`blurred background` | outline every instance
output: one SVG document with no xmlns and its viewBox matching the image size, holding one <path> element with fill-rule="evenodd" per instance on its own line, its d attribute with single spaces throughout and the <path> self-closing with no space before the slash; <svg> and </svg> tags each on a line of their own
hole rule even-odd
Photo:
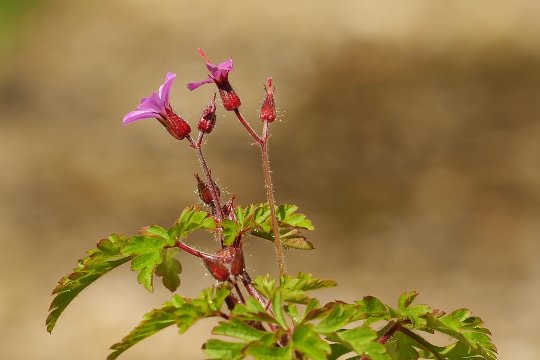
<svg viewBox="0 0 540 360">
<path fill-rule="evenodd" d="M 369 294 L 393 304 L 402 291 L 419 290 L 418 301 L 447 311 L 466 306 L 485 320 L 503 359 L 537 359 L 539 355 L 540 242 L 540 44 L 540 1 L 427 1 L 235 1 L 219 2 L 167 0 L 0 0 L 0 254 L 2 292 L 0 298 L 0 359 L 105 359 L 108 347 L 129 332 L 147 311 L 171 297 L 158 282 L 155 294 L 146 293 L 126 265 L 94 284 L 67 308 L 52 335 L 46 333 L 44 324 L 54 285 L 97 240 L 113 232 L 130 234 L 147 224 L 171 225 L 182 208 L 197 201 L 193 174 L 199 171 L 193 154 L 184 143 L 179 144 L 153 119 L 122 127 L 122 116 L 162 83 L 166 71 L 178 73 L 171 103 L 194 125 L 214 90 L 210 85 L 189 93 L 184 84 L 206 77 L 205 66 L 195 50 L 201 46 L 216 63 L 233 55 L 236 68 L 229 78 L 243 101 L 242 110 L 256 127 L 264 79 L 271 74 L 275 79 L 281 121 L 272 126 L 271 154 L 278 202 L 298 204 L 317 226 L 310 238 L 318 248 L 313 252 L 288 251 L 288 271 L 304 271 L 339 281 L 339 288 L 320 293 L 324 299 L 353 300 Z M 222 189 L 243 205 L 264 200 L 258 150 L 250 145 L 250 139 L 231 115 L 220 110 L 216 131 L 208 138 L 207 157 Z M 201 345 L 214 322 L 205 319 L 180 338 L 172 327 L 136 346 L 124 354 L 123 359 L 202 359 Z M 184 270 L 179 293 L 191 296 L 213 283 L 201 263 L 182 255 Z M 276 273 L 271 243 L 253 239 L 247 247 L 250 274 Z M 205 237 L 191 243 L 210 252 L 217 247 Z"/>
</svg>

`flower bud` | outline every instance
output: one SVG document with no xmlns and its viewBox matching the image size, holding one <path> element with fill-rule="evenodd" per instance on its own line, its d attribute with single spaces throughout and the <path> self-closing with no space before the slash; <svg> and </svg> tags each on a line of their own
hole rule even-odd
<svg viewBox="0 0 540 360">
<path fill-rule="evenodd" d="M 236 215 L 234 209 L 234 203 L 235 195 L 233 195 L 229 201 L 224 205 L 222 207 L 222 211 L 225 219 L 226 218 L 230 220 L 235 221 L 236 221 Z"/>
<path fill-rule="evenodd" d="M 229 271 L 224 264 L 216 260 L 205 259 L 203 261 L 205 265 L 215 279 L 222 282 L 228 280 L 230 275 Z"/>
<path fill-rule="evenodd" d="M 236 247 L 238 248 L 232 248 L 235 250 L 232 257 L 231 266 L 231 274 L 234 276 L 240 275 L 244 272 L 245 268 L 245 263 L 242 248 L 240 247 Z"/>
<path fill-rule="evenodd" d="M 214 93 L 214 98 L 210 102 L 205 109 L 198 124 L 198 128 L 201 132 L 206 134 L 210 133 L 213 129 L 215 125 L 216 119 L 216 104 L 215 99 L 216 95 Z"/>
<path fill-rule="evenodd" d="M 197 180 L 197 187 L 198 193 L 200 198 L 205 204 L 213 206 L 213 197 L 212 192 L 209 185 L 203 181 L 202 181 L 198 175 L 199 174 L 195 174 L 195 176 Z M 218 186 L 214 184 L 218 193 L 218 197 L 220 195 L 220 191 Z"/>
<path fill-rule="evenodd" d="M 269 123 L 273 122 L 276 118 L 276 112 L 274 96 L 274 88 L 272 82 L 272 78 L 268 76 L 267 81 L 268 86 L 263 86 L 266 92 L 266 96 L 262 105 L 259 116 L 262 121 L 266 121 Z"/>
<path fill-rule="evenodd" d="M 219 88 L 220 97 L 221 97 L 224 108 L 228 111 L 233 111 L 238 108 L 240 107 L 241 103 L 240 99 L 236 93 L 232 88 L 228 82 L 226 84 Z"/>
<path fill-rule="evenodd" d="M 166 107 L 166 117 L 161 119 L 158 118 L 162 124 L 169 132 L 172 136 L 179 140 L 184 139 L 191 131 L 189 124 L 173 111 L 170 107 Z"/>
</svg>

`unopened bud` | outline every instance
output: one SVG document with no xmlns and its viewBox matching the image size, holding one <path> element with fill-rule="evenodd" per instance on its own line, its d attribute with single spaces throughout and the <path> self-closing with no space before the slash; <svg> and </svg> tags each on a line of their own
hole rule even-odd
<svg viewBox="0 0 540 360">
<path fill-rule="evenodd" d="M 229 201 L 226 204 L 222 206 L 222 210 L 224 217 L 229 219 L 233 221 L 236 221 L 236 215 L 234 209 L 234 205 L 235 195 L 233 195 Z"/>
<path fill-rule="evenodd" d="M 215 99 L 216 95 L 214 93 L 214 98 L 210 102 L 205 109 L 198 124 L 198 128 L 201 132 L 206 134 L 210 133 L 213 129 L 215 125 L 216 119 L 216 104 Z"/>
<path fill-rule="evenodd" d="M 240 107 L 241 103 L 240 99 L 236 93 L 228 82 L 220 87 L 218 86 L 221 99 L 225 110 L 229 111 L 233 111 Z"/>
<path fill-rule="evenodd" d="M 197 180 L 197 188 L 200 199 L 206 204 L 209 205 L 213 205 L 213 197 L 212 192 L 209 185 L 203 181 L 202 181 L 198 175 L 199 174 L 195 174 L 195 176 Z M 214 184 L 218 193 L 218 197 L 220 195 L 220 191 L 218 186 Z"/>
<path fill-rule="evenodd" d="M 259 116 L 262 121 L 266 121 L 269 123 L 273 122 L 276 118 L 276 112 L 274 96 L 274 88 L 272 82 L 272 78 L 268 76 L 267 81 L 267 86 L 263 86 L 266 92 L 266 96 L 262 105 Z"/>
<path fill-rule="evenodd" d="M 216 260 L 205 259 L 204 262 L 205 265 L 215 279 L 222 282 L 228 280 L 230 275 L 229 271 L 225 265 L 220 262 Z"/>
<path fill-rule="evenodd" d="M 172 136 L 179 140 L 184 139 L 191 131 L 189 124 L 184 120 L 170 108 L 166 106 L 166 117 L 158 119 L 162 124 L 169 132 Z"/>
<path fill-rule="evenodd" d="M 234 251 L 231 263 L 231 274 L 235 276 L 240 275 L 244 272 L 245 268 L 245 265 L 243 253 L 241 246 L 236 248 L 232 248 L 236 251 Z"/>
</svg>

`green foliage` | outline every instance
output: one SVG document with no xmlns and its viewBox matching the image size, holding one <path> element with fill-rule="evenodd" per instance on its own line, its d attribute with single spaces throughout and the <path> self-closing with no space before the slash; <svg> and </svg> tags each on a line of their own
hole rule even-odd
<svg viewBox="0 0 540 360">
<path fill-rule="evenodd" d="M 280 278 L 280 284 L 279 288 L 284 301 L 295 303 L 307 303 L 311 298 L 307 296 L 306 291 L 319 289 L 338 286 L 336 282 L 332 280 L 322 280 L 314 277 L 310 274 L 300 272 L 294 277 L 290 275 L 287 275 Z M 275 286 L 275 280 L 268 275 L 266 276 L 261 276 L 256 278 L 254 282 L 255 287 L 267 298 L 272 298 L 276 289 Z"/>
<path fill-rule="evenodd" d="M 162 277 L 162 282 L 164 286 L 172 292 L 173 292 L 179 287 L 180 283 L 180 279 L 179 275 L 182 271 L 182 267 L 180 262 L 173 257 L 180 251 L 174 248 L 169 248 L 171 249 L 166 249 L 164 253 L 163 262 L 156 267 L 155 272 L 156 275 Z"/>
<path fill-rule="evenodd" d="M 196 230 L 210 230 L 215 229 L 216 224 L 213 218 L 206 211 L 202 210 L 195 206 L 184 209 L 176 223 L 168 230 L 168 235 L 172 238 L 179 240 L 186 238 L 188 234 Z"/>
<path fill-rule="evenodd" d="M 175 224 L 168 230 L 156 225 L 143 228 L 140 235 L 129 237 L 121 235 L 112 235 L 108 238 L 99 241 L 96 248 L 89 250 L 84 258 L 80 260 L 73 272 L 61 278 L 58 285 L 53 292 L 54 298 L 51 304 L 48 317 L 46 321 L 47 330 L 51 332 L 55 325 L 58 318 L 75 297 L 90 284 L 111 270 L 131 260 L 131 270 L 139 271 L 138 280 L 148 291 L 153 291 L 153 273 L 162 277 L 163 283 L 169 290 L 174 291 L 178 288 L 180 281 L 178 275 L 181 271 L 181 264 L 173 257 L 176 251 L 170 248 L 180 239 L 185 238 L 190 232 L 201 229 L 210 230 L 215 229 L 215 223 L 208 213 L 195 207 L 189 207 L 184 210 Z"/>
<path fill-rule="evenodd" d="M 471 316 L 469 309 L 459 309 L 440 317 L 428 316 L 427 321 L 430 329 L 446 334 L 458 340 L 459 341 L 444 348 L 440 353 L 455 359 L 465 358 L 474 356 L 491 360 L 496 359 L 496 348 L 492 342 L 490 336 L 491 334 L 489 330 L 482 326 L 483 322 L 479 317 Z"/>
<path fill-rule="evenodd" d="M 419 293 L 413 291 L 401 294 L 394 309 L 371 295 L 350 304 L 336 300 L 322 305 L 310 291 L 337 286 L 335 281 L 319 279 L 310 274 L 300 272 L 296 276 L 285 275 L 276 280 L 268 275 L 256 277 L 249 293 L 258 292 L 259 296 L 249 296 L 241 303 L 226 285 L 203 290 L 198 298 L 190 299 L 175 295 L 160 308 L 147 312 L 140 324 L 119 342 L 113 345 L 109 360 L 115 359 L 137 343 L 169 326 L 176 325 L 182 334 L 201 318 L 218 317 L 222 319 L 212 330 L 212 334 L 233 339 L 210 339 L 202 347 L 209 359 L 242 359 L 246 358 L 282 360 L 296 359 L 335 360 L 346 355 L 350 359 L 390 360 L 445 359 L 459 360 L 472 359 L 496 360 L 496 347 L 491 343 L 490 333 L 479 318 L 472 316 L 468 310 L 460 309 L 446 315 L 423 304 L 413 304 Z M 62 278 L 55 290 L 47 323 L 48 332 L 52 330 L 58 318 L 67 306 L 83 289 L 115 267 L 131 260 L 131 269 L 138 272 L 138 281 L 152 292 L 154 274 L 160 277 L 165 287 L 175 292 L 180 284 L 181 264 L 176 258 L 180 251 L 176 246 L 194 230 L 214 230 L 217 224 L 208 213 L 196 207 L 191 207 L 184 210 L 175 224 L 168 229 L 156 225 L 143 228 L 138 236 L 127 237 L 114 235 L 99 242 L 96 248 L 89 251 L 72 273 Z M 222 222 L 225 245 L 231 245 L 240 237 L 250 234 L 273 240 L 268 205 L 260 204 L 236 209 L 237 221 L 226 220 Z M 297 206 L 283 205 L 277 208 L 280 228 L 283 234 L 294 234 L 286 239 L 302 239 L 293 247 L 300 248 L 309 243 L 299 232 L 314 228 L 304 215 L 296 213 Z M 450 336 L 454 340 L 443 346 L 433 345 L 420 334 L 436 332 Z M 229 311 L 221 310 L 226 299 Z"/>
<path fill-rule="evenodd" d="M 135 271 L 139 271 L 138 282 L 143 285 L 148 291 L 153 292 L 153 275 L 157 265 L 163 262 L 163 255 L 165 247 L 174 244 L 174 240 L 168 237 L 167 231 L 162 232 L 163 229 L 156 226 L 147 229 L 143 229 L 142 235 L 130 238 L 126 245 L 121 250 L 123 254 L 134 256 L 131 265 L 131 269 Z"/>
<path fill-rule="evenodd" d="M 197 321 L 203 318 L 215 316 L 219 316 L 223 302 L 230 292 L 226 287 L 204 289 L 197 299 L 189 299 L 183 298 L 179 295 L 174 295 L 171 300 L 163 304 L 162 308 L 153 310 L 145 315 L 141 323 L 119 342 L 111 346 L 113 352 L 108 356 L 107 360 L 112 360 L 116 358 L 132 346 L 165 328 L 176 323 L 180 333 L 184 333 Z"/>
<path fill-rule="evenodd" d="M 69 274 L 61 278 L 58 285 L 53 291 L 54 298 L 49 309 L 49 314 L 46 321 L 47 331 L 52 331 L 59 317 L 65 309 L 77 295 L 89 285 L 113 269 L 123 264 L 131 259 L 131 256 L 122 253 L 121 250 L 126 242 L 126 237 L 117 235 L 112 235 L 107 238 L 99 241 L 96 248 L 89 250 L 84 258 L 78 261 L 77 267 Z"/>
<path fill-rule="evenodd" d="M 242 234 L 249 233 L 257 237 L 273 241 L 274 239 L 270 216 L 270 209 L 267 203 L 248 206 L 244 208 L 238 206 L 235 211 L 237 221 L 234 225 L 227 223 L 224 224 L 224 230 L 226 233 L 226 243 L 231 244 L 235 237 Z M 282 244 L 285 248 L 291 248 L 305 250 L 315 249 L 313 245 L 305 236 L 301 234 L 301 230 L 313 230 L 314 228 L 310 220 L 307 219 L 305 215 L 296 212 L 299 208 L 294 205 L 285 205 L 277 206 L 276 212 Z"/>
</svg>

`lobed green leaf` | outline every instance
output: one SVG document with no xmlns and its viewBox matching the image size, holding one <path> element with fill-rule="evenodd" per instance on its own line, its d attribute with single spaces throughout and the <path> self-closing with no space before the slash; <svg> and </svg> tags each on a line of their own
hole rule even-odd
<svg viewBox="0 0 540 360">
<path fill-rule="evenodd" d="M 69 274 L 61 278 L 59 283 L 53 291 L 54 298 L 49 309 L 49 314 L 46 321 L 47 331 L 52 332 L 59 317 L 74 298 L 83 290 L 92 283 L 113 269 L 129 261 L 133 257 L 120 252 L 126 241 L 126 237 L 119 235 L 112 235 L 107 238 L 101 240 L 97 243 L 97 247 L 88 251 L 86 257 L 78 261 L 78 266 Z"/>
<path fill-rule="evenodd" d="M 225 298 L 231 293 L 228 289 L 224 287 L 204 289 L 197 299 L 187 299 L 180 296 L 176 295 L 169 301 L 163 304 L 162 308 L 153 310 L 145 315 L 143 321 L 125 337 L 119 342 L 111 346 L 112 352 L 106 360 L 114 360 L 125 351 L 144 339 L 171 325 L 176 324 L 180 333 L 183 333 L 196 322 L 205 317 L 220 316 L 220 310 Z"/>
<path fill-rule="evenodd" d="M 180 279 L 179 275 L 182 271 L 182 267 L 180 262 L 173 257 L 180 251 L 174 248 L 170 248 L 164 250 L 163 262 L 156 266 L 155 273 L 157 276 L 162 277 L 162 282 L 164 286 L 172 292 L 173 292 L 179 287 L 180 283 Z"/>
</svg>

